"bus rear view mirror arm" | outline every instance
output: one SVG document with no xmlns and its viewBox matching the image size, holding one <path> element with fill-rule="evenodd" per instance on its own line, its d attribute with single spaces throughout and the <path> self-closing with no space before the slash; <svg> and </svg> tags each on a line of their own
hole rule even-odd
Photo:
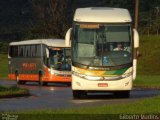
<svg viewBox="0 0 160 120">
<path fill-rule="evenodd" d="M 66 46 L 70 46 L 71 42 L 71 40 L 72 28 L 69 28 L 66 34 L 65 38 L 65 42 Z"/>
</svg>

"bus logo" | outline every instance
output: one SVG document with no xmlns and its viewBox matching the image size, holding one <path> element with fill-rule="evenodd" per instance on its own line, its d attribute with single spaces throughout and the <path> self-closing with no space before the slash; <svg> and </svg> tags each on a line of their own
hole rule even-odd
<svg viewBox="0 0 160 120">
<path fill-rule="evenodd" d="M 36 64 L 34 63 L 22 63 L 22 70 L 35 70 L 36 68 Z"/>
</svg>

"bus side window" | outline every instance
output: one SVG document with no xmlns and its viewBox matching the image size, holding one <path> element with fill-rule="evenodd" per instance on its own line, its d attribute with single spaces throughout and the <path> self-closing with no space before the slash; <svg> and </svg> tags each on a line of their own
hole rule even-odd
<svg viewBox="0 0 160 120">
<path fill-rule="evenodd" d="M 10 56 L 13 57 L 18 57 L 18 46 L 10 46 L 9 53 Z"/>
<path fill-rule="evenodd" d="M 41 55 L 41 45 L 36 45 L 36 49 L 35 54 L 36 52 L 36 57 L 40 57 Z"/>
<path fill-rule="evenodd" d="M 30 52 L 31 57 L 35 57 L 35 45 L 31 45 L 31 49 L 30 47 L 31 51 L 30 49 L 31 54 Z"/>
<path fill-rule="evenodd" d="M 26 46 L 18 46 L 18 57 L 23 57 L 24 55 L 24 47 Z"/>
</svg>

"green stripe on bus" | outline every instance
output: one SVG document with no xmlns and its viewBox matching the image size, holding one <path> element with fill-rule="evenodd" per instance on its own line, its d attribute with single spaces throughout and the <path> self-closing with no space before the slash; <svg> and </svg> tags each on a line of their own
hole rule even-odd
<svg viewBox="0 0 160 120">
<path fill-rule="evenodd" d="M 103 74 L 106 75 L 121 75 L 125 73 L 128 68 L 123 68 L 125 69 L 121 69 L 112 71 L 107 71 Z"/>
</svg>

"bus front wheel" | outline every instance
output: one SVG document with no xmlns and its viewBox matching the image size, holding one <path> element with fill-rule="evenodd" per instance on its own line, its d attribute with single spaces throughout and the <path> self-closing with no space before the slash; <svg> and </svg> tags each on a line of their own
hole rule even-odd
<svg viewBox="0 0 160 120">
<path fill-rule="evenodd" d="M 20 84 L 19 77 L 17 73 L 15 74 L 16 78 L 16 83 L 19 84 Z"/>
<path fill-rule="evenodd" d="M 128 90 L 126 91 L 118 91 L 114 92 L 115 97 L 122 98 L 129 98 L 130 96 L 130 91 Z"/>
<path fill-rule="evenodd" d="M 19 84 L 23 85 L 21 84 L 25 84 L 25 82 L 24 81 L 20 81 L 19 79 L 19 75 L 17 74 L 15 74 L 16 78 L 17 86 Z"/>
<path fill-rule="evenodd" d="M 85 91 L 79 90 L 73 90 L 72 92 L 73 94 L 73 98 L 75 99 L 84 98 L 88 95 L 87 94 Z"/>
<path fill-rule="evenodd" d="M 39 85 L 42 86 L 44 85 L 44 83 L 42 79 L 42 77 L 43 76 L 39 75 Z"/>
<path fill-rule="evenodd" d="M 39 77 L 39 85 L 42 86 L 46 86 L 47 84 L 47 82 L 44 82 L 42 79 L 42 74 L 40 72 Z"/>
</svg>

